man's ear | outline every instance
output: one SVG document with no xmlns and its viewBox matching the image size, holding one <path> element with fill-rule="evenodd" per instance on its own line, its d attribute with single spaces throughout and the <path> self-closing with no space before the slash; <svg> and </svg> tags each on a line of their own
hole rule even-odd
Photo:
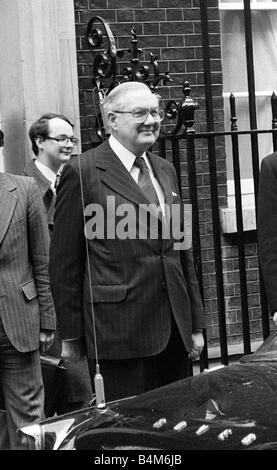
<svg viewBox="0 0 277 470">
<path fill-rule="evenodd" d="M 45 139 L 44 140 L 42 136 L 37 136 L 35 139 L 36 144 L 39 149 L 42 149 L 43 147 L 43 143 Z"/>
<path fill-rule="evenodd" d="M 107 123 L 109 128 L 112 129 L 116 130 L 117 128 L 117 117 L 116 113 L 115 113 L 111 111 L 107 113 Z"/>
</svg>

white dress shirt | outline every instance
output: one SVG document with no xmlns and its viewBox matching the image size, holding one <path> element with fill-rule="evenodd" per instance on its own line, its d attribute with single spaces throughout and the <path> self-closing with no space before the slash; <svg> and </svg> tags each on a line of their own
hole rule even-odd
<svg viewBox="0 0 277 470">
<path fill-rule="evenodd" d="M 117 156 L 121 161 L 136 183 L 138 183 L 138 178 L 140 169 L 134 164 L 136 156 L 125 147 L 112 135 L 109 138 L 109 143 L 112 149 Z M 149 169 L 150 177 L 157 194 L 161 209 L 164 216 L 164 204 L 165 202 L 164 193 L 158 181 L 155 177 L 152 170 L 150 163 L 146 155 L 145 151 L 141 156 L 145 161 Z"/>
</svg>

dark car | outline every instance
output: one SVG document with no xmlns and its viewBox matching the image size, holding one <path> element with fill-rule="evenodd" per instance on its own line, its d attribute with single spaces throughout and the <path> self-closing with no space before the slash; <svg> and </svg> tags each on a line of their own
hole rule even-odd
<svg viewBox="0 0 277 470">
<path fill-rule="evenodd" d="M 215 369 L 209 369 L 197 375 L 134 397 L 109 403 L 103 409 L 92 406 L 79 411 L 47 419 L 37 424 L 24 427 L 18 431 L 19 438 L 26 449 L 38 449 L 61 450 L 73 449 L 80 450 L 128 450 L 133 449 L 154 451 L 171 450 L 202 450 L 277 449 L 277 333 L 273 333 L 254 354 L 242 357 L 240 361 L 228 366 Z"/>
</svg>

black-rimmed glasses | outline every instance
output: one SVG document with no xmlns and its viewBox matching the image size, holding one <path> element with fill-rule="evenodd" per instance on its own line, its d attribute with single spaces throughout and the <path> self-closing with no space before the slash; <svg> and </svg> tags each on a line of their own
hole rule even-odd
<svg viewBox="0 0 277 470">
<path fill-rule="evenodd" d="M 137 123 L 141 123 L 145 122 L 149 115 L 150 114 L 155 121 L 160 122 L 164 119 L 164 113 L 163 109 L 159 108 L 149 108 L 151 109 L 139 107 L 135 108 L 131 111 L 127 111 L 113 110 L 112 112 L 123 114 L 131 114 L 133 118 Z"/>
<path fill-rule="evenodd" d="M 54 137 L 47 136 L 47 139 L 51 140 L 55 140 L 60 145 L 65 145 L 70 141 L 73 145 L 77 145 L 79 141 L 79 139 L 75 137 L 62 136 Z"/>
</svg>

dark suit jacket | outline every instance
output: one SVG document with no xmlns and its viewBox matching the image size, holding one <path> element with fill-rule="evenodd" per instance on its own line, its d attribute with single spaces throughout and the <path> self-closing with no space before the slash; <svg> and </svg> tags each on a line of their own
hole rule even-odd
<svg viewBox="0 0 277 470">
<path fill-rule="evenodd" d="M 7 336 L 17 350 L 23 352 L 31 351 L 39 348 L 39 333 L 41 329 L 55 330 L 56 326 L 55 312 L 49 284 L 48 263 L 49 238 L 43 203 L 38 187 L 33 178 L 28 178 L 0 172 L 0 274 L 0 314 Z"/>
<path fill-rule="evenodd" d="M 258 231 L 258 244 L 260 264 L 265 285 L 267 299 L 270 312 L 273 313 L 277 310 L 277 152 L 276 152 L 262 159 L 259 182 L 258 207 L 257 229 Z"/>
<path fill-rule="evenodd" d="M 99 359 L 116 359 L 152 356 L 164 349 L 170 336 L 172 311 L 187 350 L 191 348 L 191 337 L 192 329 L 204 327 L 203 309 L 195 273 L 191 252 L 187 250 L 181 253 L 183 259 L 184 273 L 181 265 L 180 252 L 173 249 L 173 239 L 130 239 L 122 240 L 116 239 L 100 239 L 88 240 L 90 274 L 94 304 Z M 86 261 L 83 212 L 81 199 L 79 166 L 77 157 L 64 167 L 58 190 L 53 237 L 50 250 L 50 273 L 52 292 L 63 338 L 77 338 L 86 335 L 89 357 L 94 355 L 92 316 L 89 291 L 89 274 Z M 98 203 L 107 213 L 107 196 L 113 196 L 115 203 L 115 208 L 124 203 L 132 204 L 138 213 L 139 205 L 149 203 L 134 180 L 111 148 L 107 141 L 100 146 L 80 156 L 80 165 L 82 175 L 85 207 L 92 203 Z M 174 197 L 172 193 L 178 194 L 178 190 L 174 168 L 170 163 L 153 154 L 147 153 L 155 174 L 164 191 L 167 203 L 172 204 Z M 164 300 L 165 283 L 170 304 Z M 175 196 L 175 203 L 180 202 L 179 196 Z"/>
<path fill-rule="evenodd" d="M 46 211 L 47 215 L 48 225 L 50 231 L 52 233 L 54 220 L 55 202 L 56 197 L 55 197 L 51 188 L 51 183 L 40 171 L 35 164 L 35 159 L 32 159 L 27 165 L 23 171 L 24 175 L 33 177 L 36 181 L 41 193 Z"/>
</svg>

